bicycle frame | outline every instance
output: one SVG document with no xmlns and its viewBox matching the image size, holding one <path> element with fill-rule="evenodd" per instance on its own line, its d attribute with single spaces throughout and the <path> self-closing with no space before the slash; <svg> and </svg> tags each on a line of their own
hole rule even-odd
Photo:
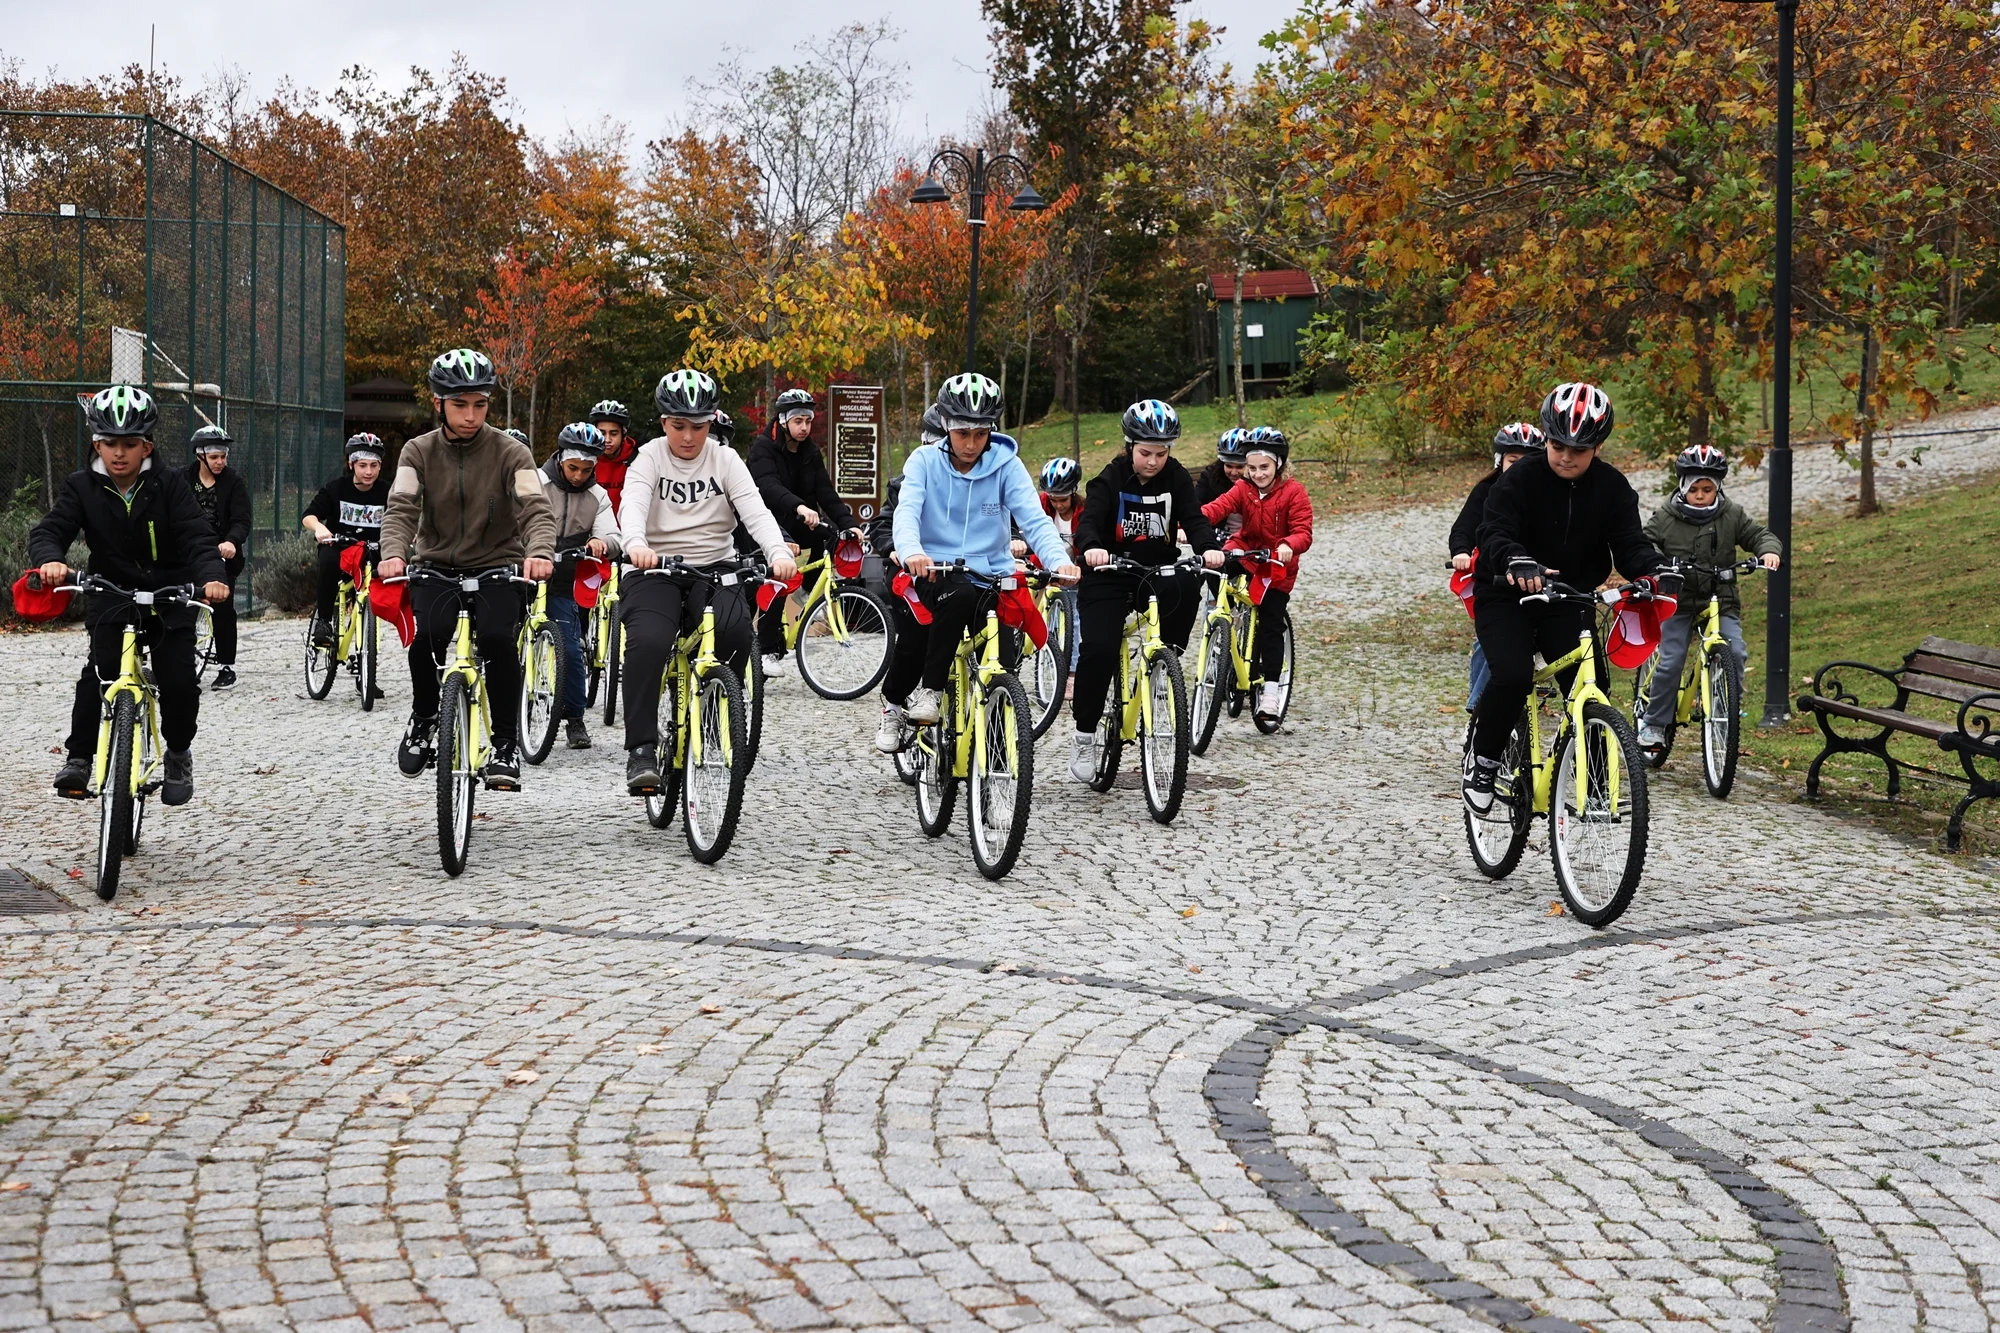
<svg viewBox="0 0 2000 1333">
<path fill-rule="evenodd" d="M 1222 578 L 1207 620 L 1210 625 L 1221 623 L 1230 627 L 1227 638 L 1230 648 L 1231 668 L 1234 691 L 1247 692 L 1255 683 L 1253 658 L 1258 624 L 1259 608 L 1250 598 L 1247 588 L 1247 575 L 1237 574 Z M 1245 613 L 1244 631 L 1240 636 L 1235 632 L 1234 619 L 1239 609 Z"/>
<path fill-rule="evenodd" d="M 722 662 L 716 654 L 715 609 L 712 597 L 704 607 L 699 625 L 678 638 L 665 670 L 665 684 L 674 689 L 676 723 L 671 764 L 677 769 L 690 760 L 698 765 L 702 762 L 704 741 L 696 722 L 693 685 L 711 674 Z M 725 762 L 733 763 L 732 742 L 726 730 L 723 739 Z M 663 567 L 661 573 L 692 572 Z"/>
<path fill-rule="evenodd" d="M 537 584 L 527 615 L 523 619 L 517 642 L 517 651 L 525 665 L 529 647 L 537 630 L 548 623 L 547 604 L 549 581 L 543 580 Z"/>
<path fill-rule="evenodd" d="M 1139 688 L 1146 664 L 1155 652 L 1165 647 L 1161 630 L 1157 595 L 1149 586 L 1145 609 L 1127 615 L 1120 655 L 1120 679 L 1122 687 L 1121 739 L 1128 742 L 1136 739 L 1142 726 L 1150 732 L 1154 723 L 1152 690 Z"/>
<path fill-rule="evenodd" d="M 342 579 L 337 582 L 336 624 L 337 628 L 336 661 L 340 663 L 352 663 L 358 650 L 363 616 L 369 614 L 370 594 L 373 578 L 373 562 L 364 559 L 359 582 Z"/>
<path fill-rule="evenodd" d="M 93 790 L 101 795 L 112 775 L 108 772 L 112 747 L 111 727 L 115 704 L 122 697 L 132 697 L 141 708 L 146 732 L 156 738 L 158 734 L 157 699 L 144 678 L 140 661 L 139 628 L 140 608 L 151 603 L 151 594 L 142 594 L 146 602 L 135 601 L 128 611 L 124 628 L 119 676 L 104 690 L 93 770 Z M 130 791 L 136 795 L 150 782 L 162 763 L 163 747 L 156 744 L 149 746 L 134 746 L 132 758 L 133 771 L 126 776 Z"/>
<path fill-rule="evenodd" d="M 829 634 L 838 641 L 844 642 L 849 634 L 840 600 L 834 594 L 841 581 L 836 576 L 831 552 L 824 551 L 799 563 L 800 572 L 817 571 L 809 585 L 801 584 L 801 613 L 785 626 L 784 641 L 787 652 L 795 650 L 808 618 L 807 613 L 822 601 L 826 602 L 826 621 Z M 782 615 L 782 602 L 773 604 L 771 611 Z"/>
<path fill-rule="evenodd" d="M 1714 704 L 1709 674 L 1701 667 L 1712 653 L 1729 651 L 1727 642 L 1721 631 L 1720 598 L 1712 596 L 1701 616 L 1698 650 L 1689 652 L 1683 666 L 1683 678 L 1679 686 L 1676 711 L 1676 725 L 1686 725 L 1692 721 L 1695 705 L 1699 701 L 1702 717 L 1712 717 Z"/>
<path fill-rule="evenodd" d="M 478 664 L 474 644 L 471 606 L 462 602 L 458 612 L 452 659 L 443 667 L 443 675 L 456 675 L 465 681 L 472 704 L 472 742 L 468 768 L 475 774 L 482 770 L 493 753 L 489 702 L 485 678 Z"/>
<path fill-rule="evenodd" d="M 1580 632 L 1578 648 L 1536 671 L 1526 711 L 1529 729 L 1528 760 L 1532 773 L 1533 812 L 1546 815 L 1553 807 L 1556 741 L 1564 734 L 1583 735 L 1583 711 L 1586 704 L 1595 701 L 1613 707 L 1601 687 L 1597 667 L 1596 634 L 1593 626 L 1588 625 Z M 1564 699 L 1564 723 L 1549 745 L 1542 744 L 1540 707 L 1535 707 L 1538 689 L 1553 682 L 1561 693 L 1557 676 L 1573 667 L 1577 673 Z M 1575 801 L 1580 808 L 1587 803 L 1587 764 L 1576 764 Z M 1620 769 L 1613 765 L 1608 796 L 1614 807 L 1619 798 Z"/>
<path fill-rule="evenodd" d="M 986 741 L 986 710 L 980 706 L 991 680 L 1006 671 L 1000 657 L 1000 629 L 997 610 L 989 609 L 985 623 L 977 635 L 962 633 L 958 650 L 954 656 L 950 683 L 957 717 L 970 720 L 970 725 L 961 724 L 952 740 L 951 775 L 957 778 L 970 777 L 974 746 L 983 746 Z M 1008 738 L 1010 764 L 1019 759 L 1013 750 L 1015 739 L 1011 734 Z"/>
<path fill-rule="evenodd" d="M 614 559 L 610 564 L 610 573 L 598 593 L 598 600 L 592 609 L 590 623 L 586 628 L 588 656 L 586 666 L 589 670 L 603 671 L 609 666 L 609 629 L 618 600 L 622 564 Z"/>
</svg>

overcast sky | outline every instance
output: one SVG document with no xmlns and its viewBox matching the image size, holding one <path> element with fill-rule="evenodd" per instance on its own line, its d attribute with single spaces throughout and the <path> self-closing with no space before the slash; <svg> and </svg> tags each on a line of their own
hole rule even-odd
<svg viewBox="0 0 2000 1333">
<path fill-rule="evenodd" d="M 413 64 L 440 68 L 461 50 L 478 69 L 505 77 L 519 118 L 539 137 L 594 126 L 607 114 L 628 124 L 638 142 L 655 137 L 688 109 L 691 87 L 731 48 L 753 69 L 785 61 L 798 41 L 850 22 L 886 18 L 903 33 L 894 54 L 910 71 L 901 129 L 911 143 L 963 129 L 988 92 L 988 37 L 976 0 L 631 0 L 595 4 L 573 0 L 470 0 L 452 5 L 385 0 L 303 3 L 266 0 L 176 0 L 173 4 L 110 0 L 60 4 L 0 0 L 0 55 L 21 61 L 27 73 L 82 78 L 148 59 L 149 26 L 156 24 L 158 62 L 192 84 L 226 64 L 240 66 L 260 94 L 284 78 L 325 91 L 348 65 L 369 65 L 388 83 Z M 1293 0 L 1193 0 L 1182 12 L 1228 26 L 1224 54 L 1242 69 L 1257 63 L 1257 39 L 1297 8 Z"/>
</svg>

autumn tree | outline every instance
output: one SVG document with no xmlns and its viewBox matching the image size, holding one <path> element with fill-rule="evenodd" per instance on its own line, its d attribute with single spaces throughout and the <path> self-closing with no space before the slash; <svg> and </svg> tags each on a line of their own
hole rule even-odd
<svg viewBox="0 0 2000 1333">
<path fill-rule="evenodd" d="M 493 362 L 505 396 L 506 425 L 513 426 L 514 392 L 525 383 L 528 397 L 527 432 L 532 442 L 536 435 L 538 391 L 542 377 L 555 366 L 576 356 L 587 324 L 601 306 L 603 300 L 593 279 L 570 264 L 567 247 L 560 247 L 542 262 L 533 264 L 520 246 L 510 248 L 496 269 L 491 289 L 482 288 L 468 313 L 477 342 Z"/>
</svg>

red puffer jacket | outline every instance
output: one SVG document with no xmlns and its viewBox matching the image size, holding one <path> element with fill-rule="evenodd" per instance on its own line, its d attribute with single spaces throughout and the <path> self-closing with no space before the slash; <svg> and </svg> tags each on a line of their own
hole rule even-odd
<svg viewBox="0 0 2000 1333">
<path fill-rule="evenodd" d="M 1298 558 L 1311 548 L 1314 516 L 1309 497 L 1303 485 L 1287 474 L 1278 481 L 1268 495 L 1261 495 L 1247 479 L 1239 480 L 1234 487 L 1203 507 L 1202 513 L 1214 525 L 1229 514 L 1238 514 L 1243 521 L 1240 530 L 1226 541 L 1224 549 L 1229 552 L 1258 549 L 1274 550 L 1282 543 L 1290 546 L 1294 557 L 1271 586 L 1288 594 L 1297 582 Z"/>
<path fill-rule="evenodd" d="M 604 454 L 598 458 L 595 469 L 595 481 L 604 487 L 610 500 L 614 518 L 617 516 L 625 477 L 631 463 L 636 456 L 639 445 L 636 439 L 628 435 L 622 443 L 620 452 L 615 458 Z"/>
</svg>

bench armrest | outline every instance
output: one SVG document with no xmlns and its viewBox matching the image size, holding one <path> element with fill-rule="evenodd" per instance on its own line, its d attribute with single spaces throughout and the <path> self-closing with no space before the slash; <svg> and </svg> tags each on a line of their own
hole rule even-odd
<svg viewBox="0 0 2000 1333">
<path fill-rule="evenodd" d="M 1962 704 L 1957 715 L 1957 726 L 1964 742 L 1978 749 L 2000 755 L 2000 691 L 1989 691 L 1972 697 Z"/>
<path fill-rule="evenodd" d="M 1908 692 L 1894 673 L 1865 663 L 1841 660 L 1828 663 L 1819 669 L 1812 677 L 1813 692 L 1823 697 L 1863 707 L 1861 700 L 1847 689 L 1843 681 L 1843 673 L 1852 672 L 1878 678 L 1894 688 L 1896 692 L 1894 701 L 1886 705 L 1877 705 L 1900 711 L 1908 704 Z"/>
</svg>

